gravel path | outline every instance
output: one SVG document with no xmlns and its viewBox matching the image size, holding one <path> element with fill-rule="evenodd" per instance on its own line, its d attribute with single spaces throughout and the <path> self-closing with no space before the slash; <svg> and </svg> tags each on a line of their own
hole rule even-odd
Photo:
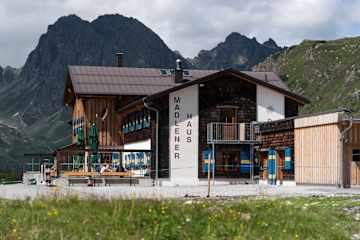
<svg viewBox="0 0 360 240">
<path fill-rule="evenodd" d="M 32 186 L 21 184 L 13 185 L 0 185 L 0 198 L 13 199 L 21 199 L 45 197 L 54 197 L 74 195 L 84 198 L 92 197 L 109 198 L 173 198 L 194 197 L 206 197 L 207 193 L 207 186 L 175 187 L 157 187 L 127 186 L 93 187 L 84 187 L 80 186 L 68 187 L 48 187 L 40 185 Z M 253 196 L 273 196 L 282 197 L 305 196 L 320 195 L 324 196 L 345 195 L 360 195 L 360 188 L 356 187 L 349 189 L 340 189 L 333 186 L 298 186 L 294 187 L 280 186 L 274 187 L 270 186 L 237 184 L 239 185 L 218 185 L 212 186 L 211 197 L 230 197 Z"/>
</svg>

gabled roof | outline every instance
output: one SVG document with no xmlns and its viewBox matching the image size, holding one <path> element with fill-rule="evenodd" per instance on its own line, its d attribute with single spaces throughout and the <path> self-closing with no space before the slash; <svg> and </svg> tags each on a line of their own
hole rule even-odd
<svg viewBox="0 0 360 240">
<path fill-rule="evenodd" d="M 180 85 L 175 86 L 149 96 L 144 99 L 146 102 L 150 103 L 154 100 L 170 93 L 195 84 L 205 83 L 205 82 L 217 79 L 224 77 L 232 76 L 252 83 L 261 85 L 269 88 L 279 92 L 292 99 L 302 104 L 311 102 L 306 98 L 294 93 L 289 90 L 285 84 L 275 73 L 271 72 L 254 72 L 240 71 L 233 69 L 227 69 L 193 80 Z"/>
<path fill-rule="evenodd" d="M 65 104 L 70 102 L 65 100 L 70 96 L 79 95 L 124 95 L 151 96 L 147 99 L 152 99 L 156 97 L 199 82 L 203 82 L 227 74 L 231 74 L 246 80 L 272 88 L 294 98 L 302 103 L 308 102 L 308 100 L 300 96 L 290 92 L 282 80 L 274 72 L 255 72 L 245 71 L 241 72 L 236 70 L 231 69 L 223 70 L 184 70 L 184 77 L 188 82 L 181 84 L 174 83 L 174 76 L 169 69 L 149 68 L 110 67 L 96 66 L 68 66 L 67 82 L 64 97 Z"/>
<path fill-rule="evenodd" d="M 110 67 L 87 66 L 69 66 L 69 76 L 76 94 L 81 95 L 140 95 L 147 96 L 170 88 L 177 85 L 174 82 L 174 75 L 168 74 L 162 74 L 161 71 L 165 69 L 169 73 L 167 69 L 146 68 Z M 183 77 L 191 81 L 205 76 L 217 71 L 215 70 L 186 70 L 188 74 Z"/>
</svg>

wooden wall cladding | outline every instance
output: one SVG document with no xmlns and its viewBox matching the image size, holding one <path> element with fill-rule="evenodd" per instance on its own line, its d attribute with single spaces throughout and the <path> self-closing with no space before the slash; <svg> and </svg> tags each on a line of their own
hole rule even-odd
<svg viewBox="0 0 360 240">
<path fill-rule="evenodd" d="M 82 99 L 80 98 L 79 98 L 75 100 L 75 103 L 72 118 L 72 143 L 76 143 L 77 139 L 75 134 L 74 136 L 74 128 L 78 125 L 73 123 L 80 119 L 84 119 L 85 121 L 84 125 L 85 123 L 86 125 L 86 117 L 84 104 Z"/>
<path fill-rule="evenodd" d="M 98 127 L 99 133 L 99 144 L 102 146 L 120 146 L 120 123 L 115 111 L 116 105 L 116 97 L 95 97 L 93 98 L 87 98 L 83 100 L 85 108 L 86 116 L 86 123 L 85 136 L 88 136 L 90 126 L 94 121 Z"/>
<path fill-rule="evenodd" d="M 337 124 L 328 124 L 326 125 L 321 125 L 295 129 L 295 179 L 297 183 L 304 184 L 338 184 L 340 154 L 341 154 L 340 147 L 340 130 Z"/>
</svg>

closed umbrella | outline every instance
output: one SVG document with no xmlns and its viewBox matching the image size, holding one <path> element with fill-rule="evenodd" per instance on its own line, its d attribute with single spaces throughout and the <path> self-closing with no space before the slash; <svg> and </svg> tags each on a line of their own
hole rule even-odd
<svg viewBox="0 0 360 240">
<path fill-rule="evenodd" d="M 93 123 L 90 128 L 89 139 L 89 144 L 91 151 L 92 149 L 91 162 L 92 164 L 97 163 L 98 163 L 98 158 L 97 154 L 99 142 L 99 136 L 97 127 L 95 123 Z"/>
<path fill-rule="evenodd" d="M 79 154 L 75 156 L 74 167 L 75 169 L 79 169 L 83 163 L 83 156 L 84 154 L 82 149 L 86 148 L 85 147 L 85 144 L 84 131 L 82 127 L 81 127 L 79 128 L 78 128 L 76 132 L 77 132 L 76 137 L 77 139 L 76 144 L 79 149 L 80 149 Z"/>
<path fill-rule="evenodd" d="M 84 148 L 85 142 L 84 136 L 84 132 L 83 128 L 79 128 L 79 130 L 77 134 L 77 146 L 81 147 L 79 148 Z"/>
<path fill-rule="evenodd" d="M 93 123 L 90 128 L 89 139 L 89 143 L 90 147 L 93 151 L 94 152 L 96 153 L 98 149 L 99 141 L 99 136 L 97 127 L 95 123 Z"/>
</svg>

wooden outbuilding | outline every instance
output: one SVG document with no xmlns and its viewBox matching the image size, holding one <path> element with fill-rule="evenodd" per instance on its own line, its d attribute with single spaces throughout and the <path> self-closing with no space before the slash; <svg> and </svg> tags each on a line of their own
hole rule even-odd
<svg viewBox="0 0 360 240">
<path fill-rule="evenodd" d="M 360 184 L 360 120 L 352 118 L 350 113 L 345 110 L 341 110 L 331 112 L 308 115 L 304 115 L 294 120 L 295 180 L 297 184 L 313 184 L 336 185 L 346 187 Z"/>
</svg>

